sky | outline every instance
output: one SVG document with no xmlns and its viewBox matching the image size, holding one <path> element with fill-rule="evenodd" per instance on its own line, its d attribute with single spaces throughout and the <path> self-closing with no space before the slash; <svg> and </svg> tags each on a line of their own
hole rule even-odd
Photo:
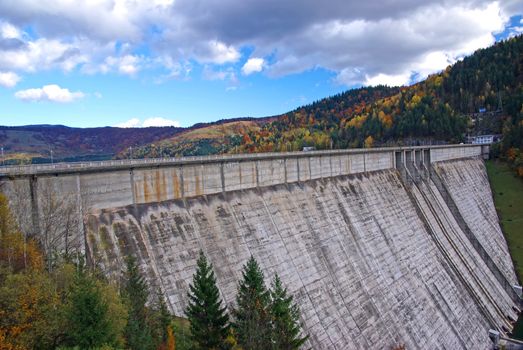
<svg viewBox="0 0 523 350">
<path fill-rule="evenodd" d="M 59 124 L 75 127 L 118 126 L 122 127 L 173 126 L 187 127 L 197 123 L 237 117 L 260 117 L 280 114 L 322 98 L 356 87 L 372 85 L 407 85 L 423 79 L 481 48 L 487 47 L 500 40 L 523 33 L 523 0 L 356 0 L 144 0 L 0 0 L 0 125 Z"/>
</svg>

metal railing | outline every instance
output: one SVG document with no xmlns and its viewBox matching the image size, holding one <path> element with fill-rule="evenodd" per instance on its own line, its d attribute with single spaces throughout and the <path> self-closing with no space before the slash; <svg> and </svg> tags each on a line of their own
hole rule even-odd
<svg viewBox="0 0 523 350">
<path fill-rule="evenodd" d="M 132 159 L 79 162 L 64 162 L 49 164 L 37 164 L 0 166 L 0 177 L 23 175 L 29 175 L 45 173 L 62 173 L 129 168 L 136 168 L 156 166 L 179 165 L 187 164 L 208 163 L 231 162 L 266 159 L 285 158 L 295 158 L 330 155 L 371 153 L 394 152 L 406 150 L 425 149 L 434 149 L 464 147 L 479 147 L 479 145 L 462 144 L 458 145 L 418 146 L 387 147 L 362 149 L 348 149 L 315 151 L 279 152 L 244 154 L 236 154 L 164 158 Z"/>
</svg>

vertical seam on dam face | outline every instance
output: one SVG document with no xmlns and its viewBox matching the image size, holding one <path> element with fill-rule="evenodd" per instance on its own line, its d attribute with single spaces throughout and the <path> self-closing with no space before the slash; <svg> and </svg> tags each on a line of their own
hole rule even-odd
<svg viewBox="0 0 523 350">
<path fill-rule="evenodd" d="M 180 185 L 181 195 L 182 199 L 185 199 L 185 190 L 184 173 L 184 168 L 182 165 L 180 168 Z"/>
<path fill-rule="evenodd" d="M 255 163 L 256 180 L 256 188 L 259 188 L 260 187 L 259 183 L 260 185 L 259 174 L 259 161 L 256 160 Z"/>
<path fill-rule="evenodd" d="M 329 170 L 330 177 L 333 177 L 332 162 L 332 157 L 329 157 L 329 164 L 330 170 L 329 168 L 330 172 Z"/>
<path fill-rule="evenodd" d="M 311 180 L 312 178 L 312 171 L 311 162 L 311 158 L 309 155 L 308 160 L 308 169 L 309 175 L 307 180 Z"/>
<path fill-rule="evenodd" d="M 32 212 L 32 216 L 33 234 L 41 234 L 39 219 L 40 214 L 39 212 L 38 187 L 37 176 L 31 176 L 29 182 L 30 188 L 31 208 Z"/>
<path fill-rule="evenodd" d="M 130 179 L 130 183 L 132 195 L 132 204 L 136 204 L 136 191 L 134 177 L 134 172 L 132 168 L 131 168 L 129 172 Z"/>
<path fill-rule="evenodd" d="M 408 349 L 425 348 L 447 348 L 452 349 L 485 348 L 489 347 L 488 327 L 510 328 L 509 319 L 516 319 L 519 305 L 504 287 L 515 277 L 490 198 L 482 193 L 484 165 L 480 159 L 484 152 L 481 146 L 434 147 L 375 149 L 352 151 L 316 151 L 276 155 L 239 155 L 152 162 L 135 160 L 127 167 L 118 162 L 111 163 L 114 168 L 67 170 L 53 169 L 50 177 L 48 167 L 19 168 L 12 171 L 35 171 L 29 175 L 14 173 L 7 177 L 0 171 L 8 197 L 23 190 L 31 200 L 32 220 L 37 233 L 44 186 L 75 195 L 78 215 L 85 216 L 83 237 L 87 259 L 97 264 L 111 278 L 117 278 L 126 255 L 136 255 L 150 285 L 162 288 L 174 313 L 181 315 L 187 304 L 186 293 L 201 248 L 215 266 L 218 286 L 227 306 L 233 305 L 241 267 L 252 253 L 257 258 L 268 282 L 276 271 L 301 308 L 305 332 L 311 334 L 307 347 L 317 349 L 387 349 L 403 342 Z M 446 171 L 441 180 L 449 194 L 441 193 L 430 177 L 432 162 Z M 484 245 L 490 239 L 498 242 L 484 247 L 487 253 L 481 255 L 467 237 L 468 231 Z M 507 277 L 507 284 L 497 279 L 496 268 Z M 495 228 L 497 234 L 490 236 L 482 227 Z M 460 215 L 468 228 L 466 233 L 460 226 Z M 156 189 L 157 195 L 147 195 Z"/>
<path fill-rule="evenodd" d="M 299 183 L 301 181 L 300 176 L 300 164 L 299 159 L 296 159 L 297 173 L 297 179 Z"/>
<path fill-rule="evenodd" d="M 85 236 L 84 221 L 84 210 L 82 201 L 82 197 L 81 182 L 80 175 L 76 175 L 76 186 L 77 186 L 76 190 L 76 194 L 78 214 L 80 218 L 79 223 L 79 234 L 84 234 Z M 85 242 L 82 250 L 85 251 Z M 134 192 L 132 188 L 133 194 L 134 196 Z M 133 203 L 135 202 L 134 200 Z"/>
<path fill-rule="evenodd" d="M 224 167 L 224 162 L 220 163 L 220 171 L 221 187 L 222 193 L 225 194 L 225 184 Z M 241 171 L 240 173 L 240 179 L 241 177 Z M 240 180 L 240 185 L 241 183 L 241 178 Z"/>
<path fill-rule="evenodd" d="M 284 183 L 286 184 L 288 183 L 287 176 L 287 160 L 288 159 L 284 158 Z"/>
</svg>

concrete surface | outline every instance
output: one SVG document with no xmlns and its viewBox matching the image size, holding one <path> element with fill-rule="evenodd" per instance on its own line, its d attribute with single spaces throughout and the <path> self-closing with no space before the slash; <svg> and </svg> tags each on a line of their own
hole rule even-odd
<svg viewBox="0 0 523 350">
<path fill-rule="evenodd" d="M 300 306 L 305 330 L 311 337 L 307 345 L 315 349 L 386 349 L 404 343 L 408 349 L 486 349 L 491 346 L 487 330 L 495 329 L 506 335 L 518 315 L 519 304 L 505 284 L 518 283 L 495 212 L 482 158 L 486 154 L 483 146 L 456 145 L 441 147 L 421 147 L 197 158 L 154 162 L 133 161 L 85 165 L 7 169 L 0 170 L 0 180 L 11 201 L 32 214 L 20 217 L 21 224 L 36 234 L 40 233 L 47 208 L 59 198 L 66 199 L 80 218 L 74 238 L 82 251 L 110 277 L 120 273 L 125 255 L 135 254 L 152 288 L 162 288 L 173 311 L 180 316 L 187 302 L 186 295 L 200 249 L 204 251 L 214 265 L 220 291 L 228 306 L 233 305 L 242 266 L 252 254 L 257 258 L 266 275 L 267 284 L 276 271 Z"/>
</svg>

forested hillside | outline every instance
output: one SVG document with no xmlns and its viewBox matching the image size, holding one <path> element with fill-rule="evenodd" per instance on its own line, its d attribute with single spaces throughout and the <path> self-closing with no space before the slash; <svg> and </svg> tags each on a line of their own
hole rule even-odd
<svg viewBox="0 0 523 350">
<path fill-rule="evenodd" d="M 416 141 L 427 139 L 438 141 L 458 142 L 462 140 L 471 120 L 469 114 L 476 113 L 481 109 L 491 112 L 501 109 L 507 120 L 512 117 L 512 124 L 518 124 L 517 113 L 520 113 L 523 70 L 523 37 L 519 36 L 499 43 L 489 48 L 480 50 L 438 74 L 431 76 L 424 81 L 409 87 L 398 89 L 389 89 L 382 87 L 353 90 L 341 95 L 326 99 L 284 115 L 257 132 L 253 132 L 244 138 L 243 149 L 248 151 L 297 150 L 304 146 L 314 146 L 320 149 L 332 146 L 337 148 L 369 146 L 388 143 L 401 144 L 410 140 Z M 359 98 L 354 105 L 351 97 L 355 95 Z M 490 132 L 498 132 L 502 130 L 490 130 Z M 521 140 L 516 134 L 513 138 Z"/>
<path fill-rule="evenodd" d="M 1 160 L 10 163 L 51 162 L 51 151 L 55 161 L 73 161 L 111 159 L 117 154 L 126 152 L 128 157 L 129 150 L 133 148 L 133 156 L 138 157 L 143 156 L 143 152 L 147 152 L 149 157 L 159 157 L 159 152 L 151 145 L 158 144 L 162 140 L 169 140 L 174 136 L 183 132 L 189 135 L 196 135 L 198 130 L 203 130 L 202 135 L 206 135 L 222 144 L 222 135 L 210 130 L 221 130 L 220 126 L 232 123 L 240 125 L 245 124 L 254 126 L 269 122 L 270 118 L 241 118 L 205 123 L 199 123 L 187 128 L 175 127 L 122 128 L 114 127 L 82 128 L 75 128 L 59 125 L 34 125 L 10 127 L 6 126 L 0 126 L 0 145 L 4 151 L 5 158 Z M 217 150 L 218 143 L 207 146 L 205 139 L 202 143 L 200 153 L 207 154 Z M 237 139 L 241 138 L 242 130 L 233 128 L 225 134 Z M 189 151 L 195 147 L 190 144 Z M 141 146 L 144 146 L 143 151 L 139 151 Z M 183 146 L 179 152 L 184 151 Z"/>
<path fill-rule="evenodd" d="M 319 149 L 411 144 L 451 142 L 464 142 L 466 133 L 501 133 L 502 129 L 505 136 L 503 147 L 505 153 L 510 147 L 521 148 L 521 114 L 523 58 L 523 36 L 520 35 L 476 52 L 437 74 L 430 76 L 425 80 L 409 87 L 393 88 L 382 86 L 354 89 L 319 101 L 274 118 L 271 122 L 252 128 L 243 128 L 241 135 L 228 134 L 217 139 L 213 136 L 192 140 L 186 137 L 176 136 L 164 142 L 162 147 L 168 155 L 194 155 L 220 153 L 287 151 L 301 150 L 304 146 L 312 146 Z M 144 157 L 154 156 L 154 152 L 143 149 L 138 153 Z"/>
<path fill-rule="evenodd" d="M 90 128 L 74 128 L 58 125 L 36 125 L 32 126 L 9 127 L 0 126 L 0 145 L 3 147 L 7 162 L 12 161 L 24 162 L 37 161 L 50 161 L 51 151 L 55 160 L 68 160 L 111 159 L 115 153 L 124 148 L 131 146 L 147 144 L 156 140 L 168 138 L 180 132 L 184 128 L 166 127 L 136 128 L 118 128 L 112 127 Z"/>
</svg>

